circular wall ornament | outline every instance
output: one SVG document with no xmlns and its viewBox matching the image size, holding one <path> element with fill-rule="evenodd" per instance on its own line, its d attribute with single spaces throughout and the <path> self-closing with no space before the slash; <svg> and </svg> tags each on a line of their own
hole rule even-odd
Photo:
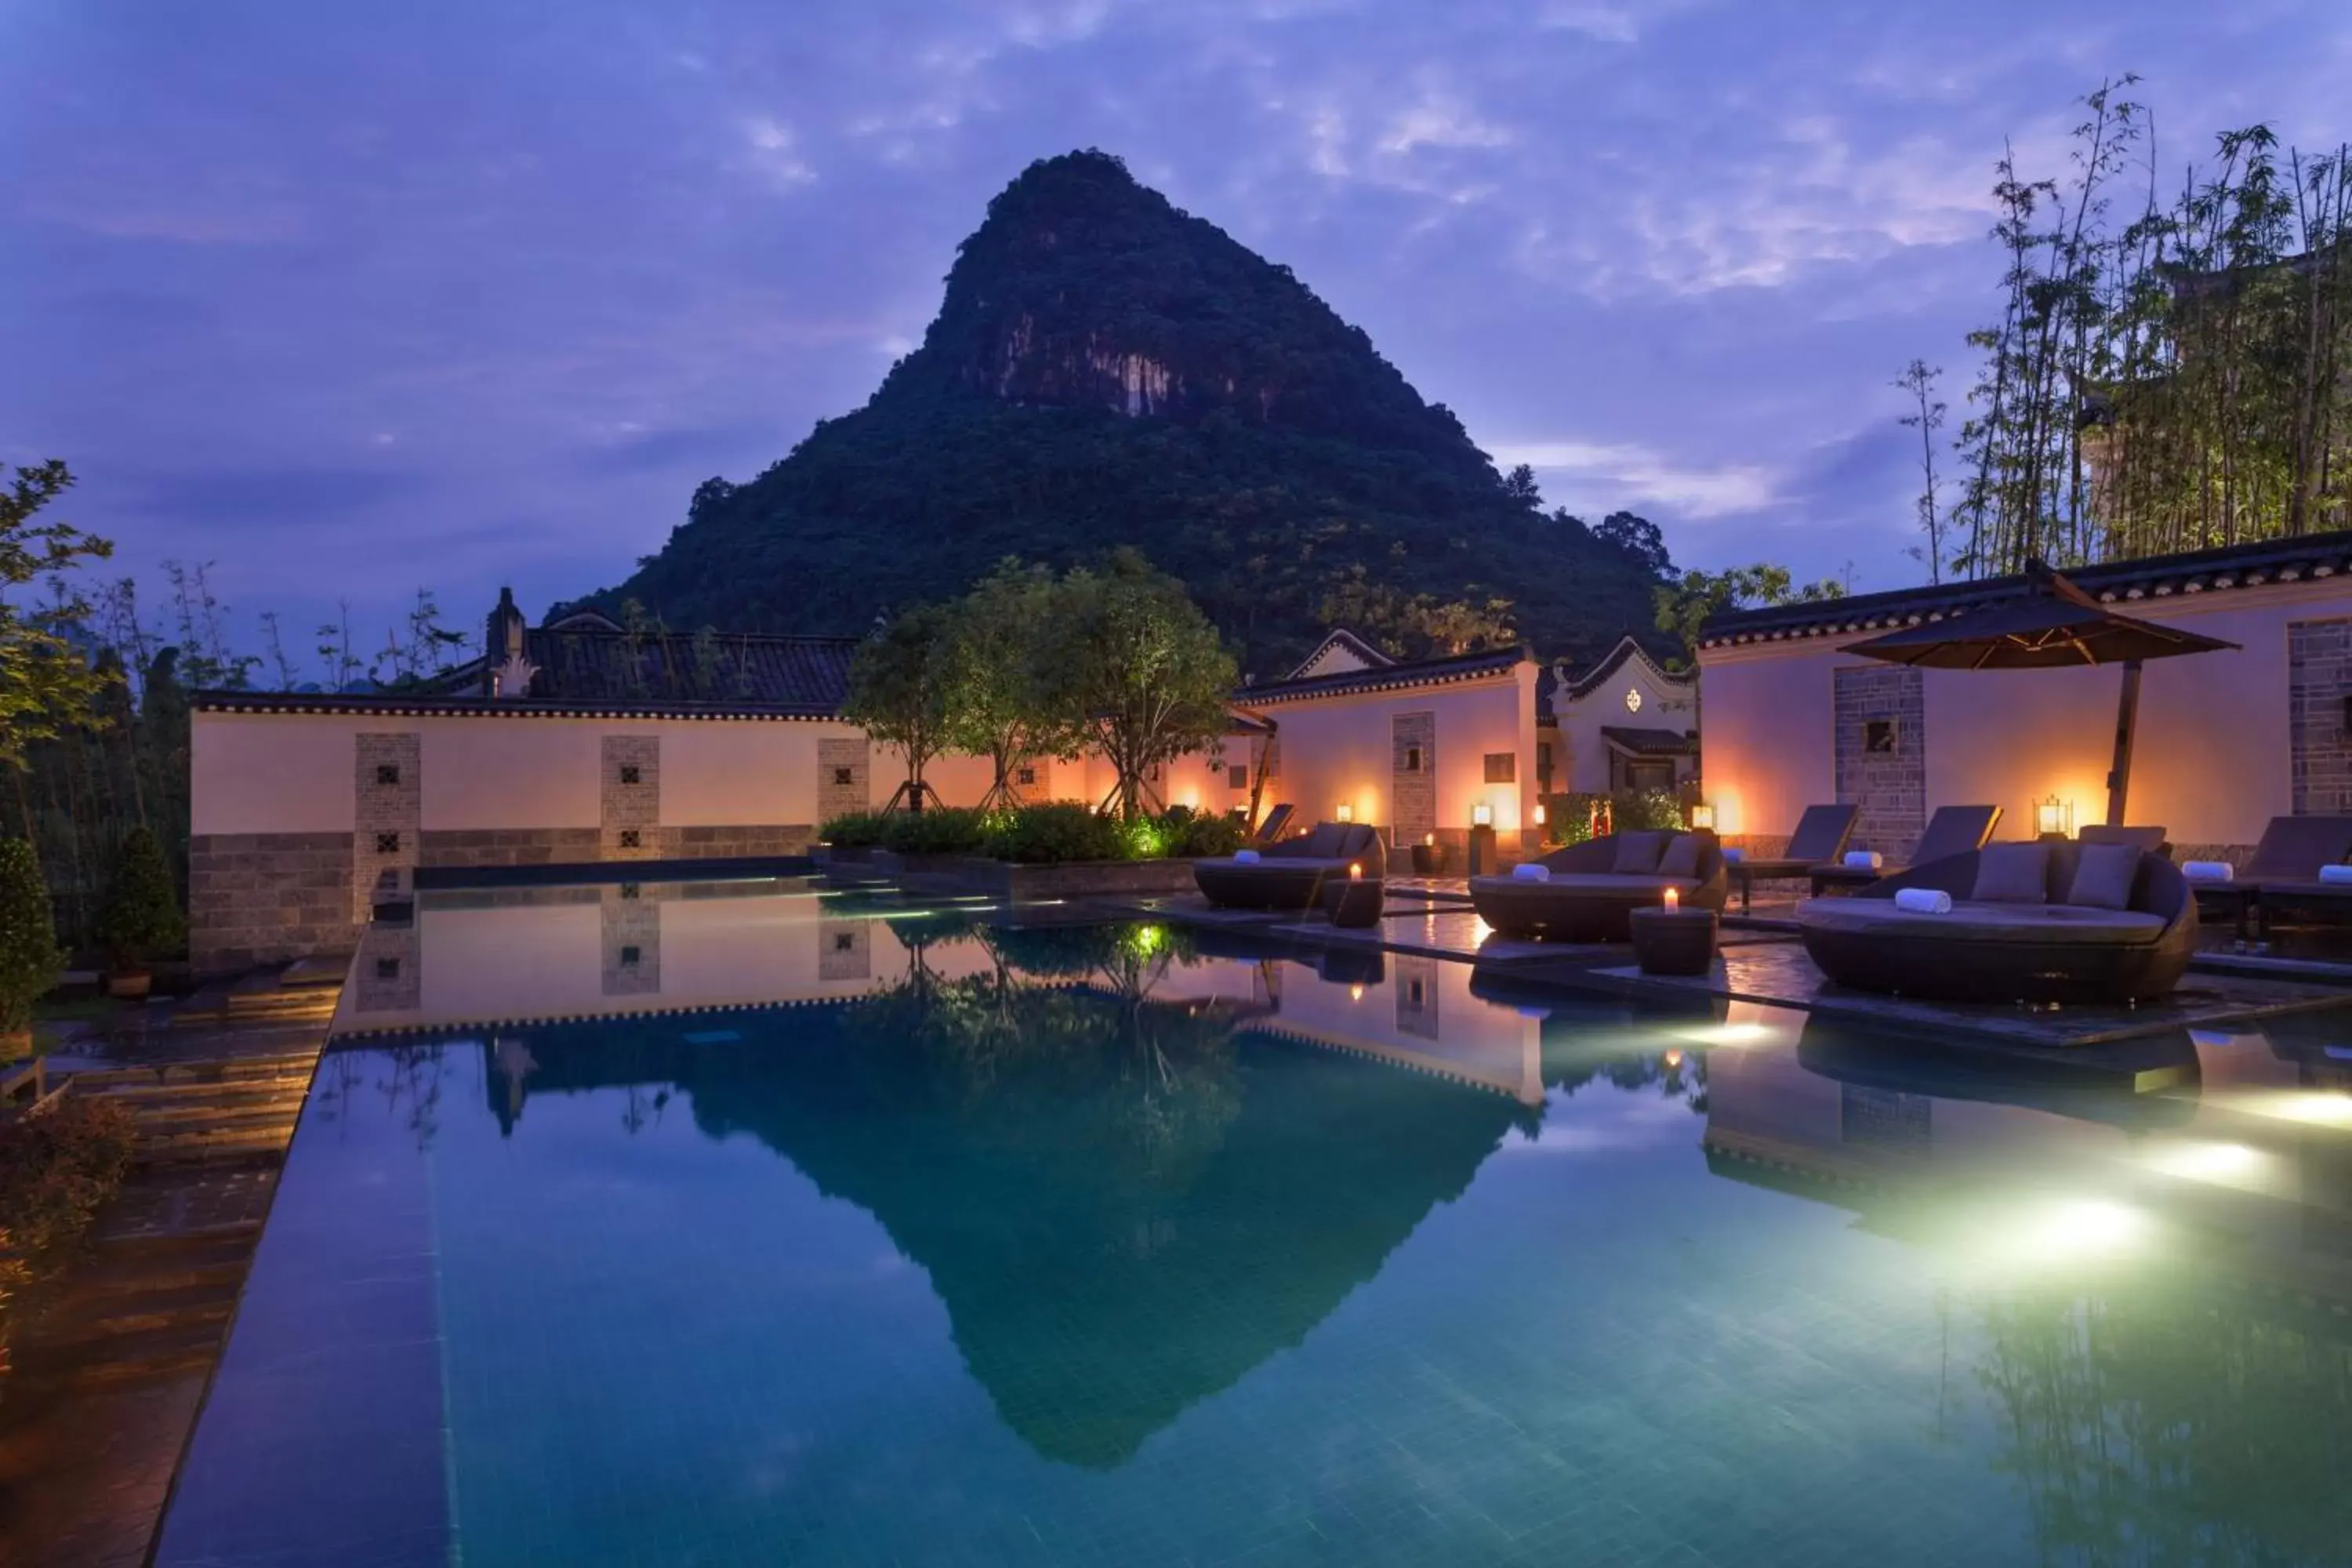
<svg viewBox="0 0 2352 1568">
<path fill-rule="evenodd" d="M 1629 713 L 1639 713 L 1643 704 L 1643 699 L 1638 688 L 1628 688 L 1624 697 L 1624 704 Z"/>
</svg>

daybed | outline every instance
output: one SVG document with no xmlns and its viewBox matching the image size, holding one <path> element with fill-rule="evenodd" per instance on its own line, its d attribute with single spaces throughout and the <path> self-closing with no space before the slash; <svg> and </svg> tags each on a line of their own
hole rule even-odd
<svg viewBox="0 0 2352 1568">
<path fill-rule="evenodd" d="M 2340 889 L 2318 881 L 2320 867 L 2343 863 L 2352 856 L 2352 816 L 2287 816 L 2273 817 L 2266 826 L 2247 866 L 2231 881 L 2192 881 L 2197 900 L 2207 912 L 2234 921 L 2237 939 L 2246 941 L 2258 915 L 2266 939 L 2272 914 L 2279 908 L 2300 902 L 2314 903 L 2332 900 Z"/>
<path fill-rule="evenodd" d="M 1304 910 L 1316 906 L 1327 879 L 1349 877 L 1351 865 L 1360 868 L 1362 878 L 1377 880 L 1384 877 L 1385 853 L 1378 829 L 1369 825 L 1321 822 L 1309 833 L 1261 848 L 1254 861 L 1235 857 L 1201 859 L 1194 864 L 1195 883 L 1211 904 L 1234 909 Z"/>
<path fill-rule="evenodd" d="M 1722 910 L 1728 886 L 1721 848 L 1713 833 L 1624 832 L 1558 850 L 1536 861 L 1550 873 L 1548 880 L 1534 880 L 1509 874 L 1470 878 L 1469 889 L 1479 917 L 1497 931 L 1510 937 L 1573 942 L 1622 942 L 1630 940 L 1629 918 L 1633 909 L 1661 904 L 1667 888 L 1675 888 L 1684 907 Z"/>
<path fill-rule="evenodd" d="M 1847 847 L 1860 808 L 1854 804 L 1809 805 L 1801 815 L 1782 856 L 1769 858 L 1742 857 L 1729 863 L 1729 875 L 1740 892 L 1743 911 L 1750 907 L 1753 881 L 1806 878 L 1816 866 L 1837 861 Z"/>
<path fill-rule="evenodd" d="M 1999 824 L 2002 809 L 1996 805 L 1948 805 L 1938 807 L 1930 817 L 1911 857 L 1910 865 L 1922 866 L 1983 847 Z M 1833 863 L 1814 867 L 1809 874 L 1811 894 L 1817 898 L 1832 888 L 1864 888 L 1900 869 L 1892 867 L 1870 868 Z"/>
<path fill-rule="evenodd" d="M 2000 844 L 1916 867 L 1874 883 L 1850 897 L 1810 900 L 1796 913 L 1808 954 L 1831 981 L 1855 989 L 1949 1001 L 2121 1003 L 2161 997 L 2175 986 L 2195 950 L 2199 929 L 2196 901 L 2180 872 L 2165 856 L 2129 846 L 2037 842 Z M 1947 913 L 1912 912 L 1896 901 L 1904 889 L 1940 890 L 1953 900 Z"/>
</svg>

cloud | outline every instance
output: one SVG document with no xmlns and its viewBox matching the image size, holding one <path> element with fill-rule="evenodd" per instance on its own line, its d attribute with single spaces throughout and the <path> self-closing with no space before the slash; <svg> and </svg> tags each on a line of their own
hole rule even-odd
<svg viewBox="0 0 2352 1568">
<path fill-rule="evenodd" d="M 741 121 L 742 139 L 750 150 L 749 164 L 778 189 L 789 190 L 814 183 L 817 177 L 815 169 L 801 155 L 796 136 L 791 128 L 767 115 L 751 115 Z"/>
<path fill-rule="evenodd" d="M 1626 504 L 1637 501 L 1662 503 L 1690 518 L 1709 519 L 1769 508 L 1778 498 L 1771 473 L 1753 464 L 1711 467 L 1679 464 L 1647 447 L 1633 445 L 1554 441 L 1499 444 L 1490 449 L 1496 463 L 1506 469 L 1525 463 L 1544 476 L 1567 476 L 1571 487 L 1622 497 Z"/>
</svg>

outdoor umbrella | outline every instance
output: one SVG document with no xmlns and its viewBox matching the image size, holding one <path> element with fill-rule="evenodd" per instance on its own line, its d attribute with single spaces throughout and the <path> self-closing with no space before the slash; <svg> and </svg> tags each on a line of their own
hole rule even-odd
<svg viewBox="0 0 2352 1568">
<path fill-rule="evenodd" d="M 2020 595 L 1934 622 L 1926 622 L 1846 647 L 1843 650 L 1894 663 L 1948 669 L 2013 669 L 2121 664 L 2123 671 L 2106 821 L 2123 824 L 2143 661 L 2153 658 L 2237 648 L 2236 644 L 2116 614 L 2039 560 L 2028 564 L 2025 590 Z"/>
</svg>

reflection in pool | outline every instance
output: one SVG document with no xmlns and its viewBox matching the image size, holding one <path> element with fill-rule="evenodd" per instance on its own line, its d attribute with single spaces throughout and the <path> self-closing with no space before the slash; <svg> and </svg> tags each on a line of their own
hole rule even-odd
<svg viewBox="0 0 2352 1568">
<path fill-rule="evenodd" d="M 333 1051 L 321 1068 L 231 1349 L 174 1498 L 160 1561 L 564 1563 L 1315 1562 L 2318 1563 L 2344 1558 L 2352 1131 L 2327 1119 L 2345 1085 L 2324 1030 L 2182 1040 L 2202 1084 L 2160 1096 L 2096 1093 L 1931 1073 L 1894 1043 L 1738 1004 L 1671 1013 L 1504 984 L 1464 966 L 1402 956 L 1302 961 L 1158 926 L 1014 927 L 986 909 L 922 910 L 768 893 L 682 898 L 646 889 L 619 919 L 593 900 L 426 911 L 381 988 L 346 996 L 345 1027 L 402 1030 Z M 609 985 L 656 949 L 659 979 Z"/>
</svg>

